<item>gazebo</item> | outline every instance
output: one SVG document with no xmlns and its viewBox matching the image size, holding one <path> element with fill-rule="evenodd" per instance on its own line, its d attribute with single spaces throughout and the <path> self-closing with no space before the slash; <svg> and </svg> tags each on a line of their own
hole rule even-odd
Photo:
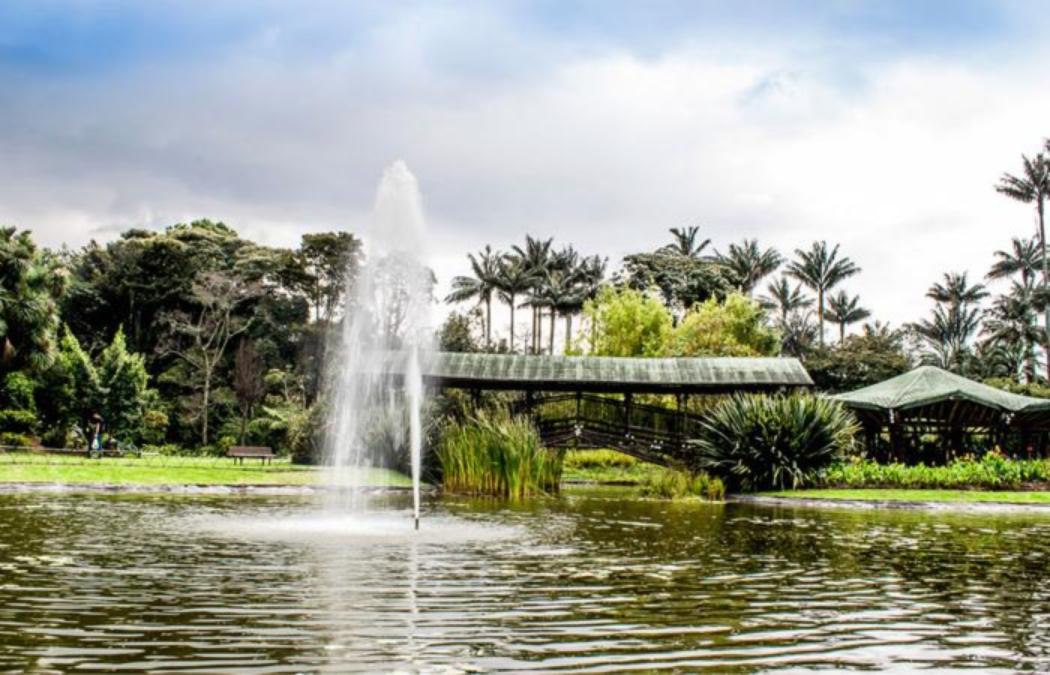
<svg viewBox="0 0 1050 675">
<path fill-rule="evenodd" d="M 941 461 L 947 461 L 953 453 L 964 449 L 967 439 L 973 448 L 982 437 L 987 447 L 1004 444 L 1008 435 L 1017 434 L 1021 439 L 1020 447 L 1026 454 L 1037 450 L 1041 455 L 1045 448 L 1045 433 L 1034 433 L 1050 429 L 1050 401 L 1011 393 L 977 382 L 933 366 L 924 366 L 874 385 L 833 397 L 855 413 L 865 433 L 868 447 L 880 460 L 893 459 L 903 462 L 908 446 L 918 446 L 924 435 L 937 435 Z M 881 443 L 884 431 L 889 442 L 887 447 Z M 1038 448 L 1033 448 L 1033 440 L 1037 442 Z"/>
</svg>

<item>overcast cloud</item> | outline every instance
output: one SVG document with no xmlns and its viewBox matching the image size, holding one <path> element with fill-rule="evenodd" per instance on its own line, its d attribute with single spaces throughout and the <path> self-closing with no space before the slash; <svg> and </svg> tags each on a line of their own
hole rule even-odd
<svg viewBox="0 0 1050 675">
<path fill-rule="evenodd" d="M 109 239 L 127 227 L 158 227 L 201 216 L 224 220 L 247 237 L 292 246 L 302 232 L 335 228 L 363 230 L 382 167 L 401 157 L 418 175 L 425 197 L 437 273 L 443 285 L 464 267 L 464 254 L 487 243 L 502 248 L 532 233 L 611 257 L 664 244 L 669 227 L 699 224 L 718 247 L 749 236 L 788 252 L 817 238 L 837 242 L 865 271 L 847 284 L 879 318 L 900 324 L 926 312 L 925 289 L 945 270 L 984 276 L 994 250 L 1034 231 L 1030 210 L 996 195 L 991 185 L 1050 134 L 1045 11 L 1041 4 L 960 2 L 697 3 L 519 2 L 437 3 L 249 2 L 14 2 L 0 5 L 0 221 L 31 229 L 50 246 Z"/>
</svg>

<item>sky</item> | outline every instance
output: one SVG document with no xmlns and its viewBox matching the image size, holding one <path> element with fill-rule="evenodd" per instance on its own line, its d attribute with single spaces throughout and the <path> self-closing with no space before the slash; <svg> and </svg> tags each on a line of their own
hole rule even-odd
<svg viewBox="0 0 1050 675">
<path fill-rule="evenodd" d="M 1004 171 L 1018 171 L 1021 153 L 1035 153 L 1050 133 L 1048 13 L 1040 2 L 925 1 L 591 1 L 381 2 L 236 0 L 180 1 L 4 0 L 0 16 L 0 222 L 29 229 L 48 247 L 112 239 L 129 227 L 157 228 L 201 217 L 225 221 L 243 235 L 273 245 L 294 245 L 304 231 L 366 229 L 382 168 L 402 158 L 419 178 L 425 201 L 433 266 L 443 292 L 453 275 L 467 272 L 465 254 L 486 244 L 503 249 L 531 234 L 609 257 L 614 269 L 625 253 L 652 249 L 668 241 L 668 228 L 697 225 L 718 249 L 747 237 L 789 254 L 819 238 L 836 244 L 864 270 L 843 286 L 879 319 L 897 324 L 917 319 L 930 309 L 923 292 L 947 270 L 983 277 L 997 249 L 1034 232 L 1033 209 L 996 194 L 992 186 Z"/>
</svg>

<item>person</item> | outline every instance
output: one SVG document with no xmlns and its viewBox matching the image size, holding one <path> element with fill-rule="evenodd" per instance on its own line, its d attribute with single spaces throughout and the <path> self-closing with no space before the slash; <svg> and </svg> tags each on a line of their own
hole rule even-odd
<svg viewBox="0 0 1050 675">
<path fill-rule="evenodd" d="M 91 433 L 89 444 L 88 453 L 89 457 L 94 456 L 101 458 L 103 453 L 102 436 L 102 418 L 98 413 L 94 413 L 91 417 L 90 429 Z"/>
</svg>

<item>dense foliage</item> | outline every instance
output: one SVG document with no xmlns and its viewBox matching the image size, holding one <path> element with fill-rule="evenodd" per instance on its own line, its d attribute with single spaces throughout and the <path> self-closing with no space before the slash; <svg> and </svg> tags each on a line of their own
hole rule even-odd
<svg viewBox="0 0 1050 675">
<path fill-rule="evenodd" d="M 714 405 L 705 415 L 692 446 L 695 451 L 694 466 L 722 479 L 729 489 L 744 491 L 797 488 L 812 482 L 819 472 L 831 464 L 851 446 L 857 427 L 853 417 L 838 403 L 825 398 L 794 394 L 790 395 L 735 395 Z"/>
<path fill-rule="evenodd" d="M 829 468 L 820 482 L 825 487 L 859 488 L 972 489 L 976 488 L 995 489 L 1019 488 L 1038 483 L 1044 486 L 1050 482 L 1050 461 L 1042 459 L 1032 460 L 1021 460 L 1009 459 L 996 452 L 989 452 L 979 458 L 967 457 L 959 459 L 942 466 L 891 464 L 880 464 L 870 461 L 859 461 L 840 463 Z"/>
<path fill-rule="evenodd" d="M 462 421 L 450 421 L 442 431 L 436 450 L 441 472 L 441 482 L 444 489 L 451 492 L 518 498 L 540 493 L 557 491 L 561 479 L 563 451 L 554 451 L 543 448 L 537 431 L 529 420 L 496 413 L 480 413 Z"/>
<path fill-rule="evenodd" d="M 679 499 L 685 497 L 699 497 L 712 501 L 722 501 L 725 497 L 725 487 L 723 481 L 718 478 L 713 478 L 704 472 L 696 472 L 674 469 L 663 469 L 646 476 L 639 485 L 639 493 L 644 496 L 668 499 Z"/>
</svg>

